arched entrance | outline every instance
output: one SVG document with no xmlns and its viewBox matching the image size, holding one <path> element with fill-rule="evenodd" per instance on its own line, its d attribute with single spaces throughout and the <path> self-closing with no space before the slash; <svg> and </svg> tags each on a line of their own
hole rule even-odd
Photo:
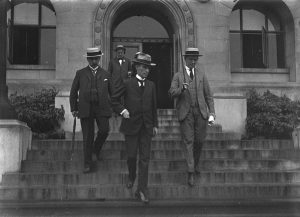
<svg viewBox="0 0 300 217">
<path fill-rule="evenodd" d="M 132 54 L 139 50 L 152 55 L 153 61 L 158 64 L 152 71 L 149 78 L 155 82 L 157 87 L 158 104 L 158 108 L 173 108 L 173 104 L 168 96 L 168 92 L 173 74 L 181 68 L 181 54 L 180 49 L 184 50 L 186 46 L 195 46 L 195 42 L 194 25 L 192 15 L 185 1 L 151 0 L 144 1 L 128 0 L 121 1 L 113 0 L 104 0 L 100 3 L 95 17 L 94 28 L 94 46 L 101 46 L 105 55 L 102 60 L 103 68 L 107 67 L 109 60 L 114 54 L 113 49 L 117 43 L 123 44 L 129 48 L 127 54 L 129 58 L 133 58 Z M 138 32 L 136 28 L 143 28 L 141 35 L 131 35 L 122 30 L 126 24 L 130 27 L 127 31 Z M 151 29 L 150 34 L 144 30 Z M 133 24 L 136 22 L 141 22 L 140 25 Z M 153 23 L 157 27 L 150 27 Z M 159 31 L 160 28 L 164 31 Z"/>
</svg>

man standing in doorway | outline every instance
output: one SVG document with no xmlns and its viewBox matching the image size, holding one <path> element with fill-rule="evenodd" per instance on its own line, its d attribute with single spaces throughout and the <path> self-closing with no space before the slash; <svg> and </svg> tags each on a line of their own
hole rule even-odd
<svg viewBox="0 0 300 217">
<path fill-rule="evenodd" d="M 199 56 L 203 56 L 199 52 L 199 48 L 187 48 L 184 55 L 185 62 L 185 66 L 182 72 L 178 72 L 174 75 L 169 92 L 172 97 L 176 99 L 176 106 L 183 142 L 185 149 L 185 154 L 188 167 L 188 185 L 192 187 L 194 184 L 194 173 L 199 174 L 198 164 L 199 162 L 203 143 L 207 133 L 207 125 L 213 123 L 215 119 L 215 114 L 213 96 L 206 76 L 203 70 L 200 70 L 199 66 L 196 66 Z"/>
<path fill-rule="evenodd" d="M 116 50 L 115 48 L 116 53 L 116 57 L 112 59 L 109 63 L 108 70 L 112 75 L 113 79 L 117 76 L 121 76 L 122 79 L 125 80 L 132 76 L 132 68 L 131 61 L 127 58 L 124 56 L 126 51 L 126 48 L 122 45 L 117 45 Z"/>
<path fill-rule="evenodd" d="M 155 84 L 151 81 L 147 79 L 151 66 L 156 64 L 151 63 L 151 56 L 140 52 L 135 55 L 135 59 L 133 61 L 137 72 L 136 77 L 126 80 L 124 83 L 125 88 L 120 96 L 124 96 L 124 105 L 116 102 L 115 111 L 123 116 L 123 119 L 119 130 L 125 135 L 125 141 L 127 153 L 127 163 L 129 174 L 129 179 L 127 185 L 129 189 L 133 187 L 136 177 L 136 173 L 137 153 L 139 153 L 139 160 L 138 183 L 135 195 L 138 199 L 145 203 L 149 203 L 148 192 L 148 171 L 151 147 L 151 138 L 156 135 L 158 130 L 157 106 L 156 99 L 156 91 Z"/>
<path fill-rule="evenodd" d="M 117 92 L 118 87 L 121 88 L 122 82 L 120 78 L 118 82 L 116 80 L 114 83 L 120 86 L 113 86 L 113 83 L 110 74 L 99 66 L 99 63 L 102 53 L 99 48 L 87 48 L 87 53 L 85 56 L 88 62 L 88 66 L 77 71 L 71 87 L 70 96 L 70 103 L 71 111 L 74 117 L 78 117 L 80 118 L 83 137 L 84 163 L 84 168 L 83 172 L 87 173 L 91 171 L 92 163 L 92 152 L 96 154 L 98 160 L 100 160 L 99 155 L 102 147 L 109 133 L 109 118 L 112 114 L 112 111 L 110 103 L 109 95 L 111 96 Z M 94 142 L 94 120 L 96 120 L 98 131 L 96 139 Z"/>
</svg>

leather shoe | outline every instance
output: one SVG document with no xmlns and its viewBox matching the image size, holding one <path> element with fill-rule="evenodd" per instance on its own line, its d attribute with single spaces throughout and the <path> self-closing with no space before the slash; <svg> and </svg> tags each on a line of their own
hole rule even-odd
<svg viewBox="0 0 300 217">
<path fill-rule="evenodd" d="M 134 183 L 133 181 L 129 180 L 126 185 L 127 188 L 130 189 L 133 187 Z"/>
<path fill-rule="evenodd" d="M 195 186 L 194 185 L 194 173 L 189 172 L 188 175 L 188 185 L 191 187 Z"/>
<path fill-rule="evenodd" d="M 143 192 L 138 190 L 138 191 L 135 192 L 135 197 L 139 200 L 145 204 L 148 204 L 149 203 L 149 199 L 147 195 L 148 194 L 143 193 Z"/>
</svg>

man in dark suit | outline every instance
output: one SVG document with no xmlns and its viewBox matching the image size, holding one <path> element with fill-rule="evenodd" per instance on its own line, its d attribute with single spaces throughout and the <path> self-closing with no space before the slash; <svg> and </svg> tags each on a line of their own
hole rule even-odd
<svg viewBox="0 0 300 217">
<path fill-rule="evenodd" d="M 99 155 L 102 147 L 108 135 L 109 129 L 109 117 L 111 116 L 112 112 L 109 96 L 116 92 L 117 88 L 113 84 L 110 74 L 99 66 L 100 57 L 103 55 L 99 48 L 88 48 L 85 56 L 89 64 L 88 66 L 77 71 L 71 87 L 70 96 L 70 103 L 71 111 L 74 117 L 80 117 L 83 137 L 84 161 L 84 173 L 90 172 L 92 163 L 92 154 L 94 151 L 99 161 Z M 96 139 L 94 142 L 94 120 L 96 120 L 98 131 Z M 119 78 L 120 86 L 122 81 Z"/>
<path fill-rule="evenodd" d="M 205 138 L 207 133 L 207 124 L 213 124 L 215 118 L 215 114 L 213 96 L 206 76 L 204 72 L 200 67 L 196 65 L 199 56 L 203 56 L 199 52 L 199 48 L 187 48 L 184 55 L 185 61 L 185 66 L 182 72 L 178 72 L 174 75 L 169 92 L 171 96 L 176 99 L 176 107 L 182 135 L 183 143 L 185 147 L 185 154 L 188 167 L 188 185 L 192 187 L 194 184 L 194 173 L 199 173 L 198 165 L 203 144 Z"/>
<path fill-rule="evenodd" d="M 127 163 L 129 174 L 129 179 L 127 185 L 128 188 L 132 188 L 136 177 L 136 169 L 137 153 L 139 150 L 139 159 L 138 184 L 135 196 L 143 202 L 148 203 L 149 202 L 148 193 L 148 169 L 150 156 L 151 142 L 151 137 L 157 134 L 158 126 L 157 112 L 156 95 L 156 90 L 155 85 L 153 82 L 146 79 L 149 73 L 150 67 L 155 64 L 151 63 L 151 56 L 140 52 L 135 55 L 135 59 L 133 61 L 137 72 L 136 77 L 129 79 L 124 82 L 125 89 L 123 91 L 122 96 L 124 96 L 124 105 L 118 102 L 115 108 L 115 111 L 123 116 L 122 122 L 119 130 L 125 135 L 125 141 L 127 153 Z"/>
<path fill-rule="evenodd" d="M 120 76 L 121 74 L 122 79 L 125 80 L 132 76 L 132 68 L 131 61 L 127 58 L 124 56 L 126 51 L 126 48 L 122 45 L 117 45 L 116 50 L 115 48 L 116 53 L 116 57 L 114 58 L 109 62 L 108 71 L 109 72 L 112 74 L 114 80 L 115 76 Z"/>
</svg>

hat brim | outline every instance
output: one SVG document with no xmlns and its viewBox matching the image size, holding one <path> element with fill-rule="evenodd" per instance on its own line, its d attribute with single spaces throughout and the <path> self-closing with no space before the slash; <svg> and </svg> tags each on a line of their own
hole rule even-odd
<svg viewBox="0 0 300 217">
<path fill-rule="evenodd" d="M 115 51 L 119 50 L 123 50 L 126 51 L 126 48 L 124 47 L 117 47 L 119 48 L 115 48 Z"/>
<path fill-rule="evenodd" d="M 133 61 L 131 62 L 138 63 L 149 66 L 156 66 L 156 64 L 155 63 L 151 63 L 137 60 L 132 60 Z"/>
<path fill-rule="evenodd" d="M 89 58 L 99 57 L 103 56 L 103 53 L 101 54 L 91 56 L 87 55 L 83 55 L 84 57 Z"/>
<path fill-rule="evenodd" d="M 183 54 L 183 56 L 204 56 L 201 54 Z"/>
</svg>

